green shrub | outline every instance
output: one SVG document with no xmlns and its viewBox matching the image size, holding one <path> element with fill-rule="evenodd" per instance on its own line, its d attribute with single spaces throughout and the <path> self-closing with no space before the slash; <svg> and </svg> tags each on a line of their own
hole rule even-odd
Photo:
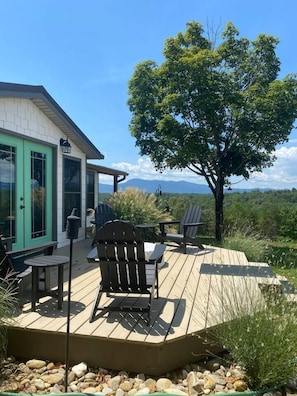
<svg viewBox="0 0 297 396">
<path fill-rule="evenodd" d="M 291 240 L 296 241 L 297 239 L 297 209 L 295 208 L 285 207 L 280 211 L 281 219 L 279 230 L 279 235 L 291 241 Z"/>
<path fill-rule="evenodd" d="M 169 220 L 168 213 L 164 210 L 160 209 L 156 204 L 156 198 L 154 194 L 148 194 L 144 191 L 134 188 L 128 188 L 124 191 L 120 191 L 113 194 L 109 200 L 109 204 L 113 209 L 116 218 L 119 219 L 130 221 L 135 224 L 159 224 L 160 221 L 164 221 Z"/>
<path fill-rule="evenodd" d="M 234 276 L 232 280 L 221 279 L 221 284 L 216 288 L 212 288 L 217 302 L 221 308 L 221 318 L 216 318 L 217 322 L 211 333 L 219 344 L 230 353 L 230 361 L 244 368 L 250 389 L 254 390 L 280 387 L 296 374 L 296 366 L 295 362 L 297 347 L 297 320 L 296 316 L 297 310 L 296 306 L 287 302 L 277 290 L 271 285 L 266 288 L 266 293 L 262 294 L 255 279 L 251 277 L 243 277 L 234 281 Z M 212 317 L 211 311 L 207 316 Z"/>
</svg>

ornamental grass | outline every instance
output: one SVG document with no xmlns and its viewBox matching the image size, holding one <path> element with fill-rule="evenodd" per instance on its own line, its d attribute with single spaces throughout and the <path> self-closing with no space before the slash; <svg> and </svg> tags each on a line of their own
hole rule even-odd
<svg viewBox="0 0 297 396">
<path fill-rule="evenodd" d="M 13 318 L 17 302 L 16 289 L 13 280 L 13 274 L 9 273 L 4 279 L 0 278 L 0 357 L 6 356 L 7 342 L 7 329 L 8 325 L 12 323 L 14 320 Z"/>
<path fill-rule="evenodd" d="M 275 279 L 264 278 L 262 285 L 258 285 L 260 277 L 242 276 L 240 280 L 230 277 L 220 276 L 217 280 L 216 286 L 213 284 L 214 299 L 208 306 L 210 310 L 207 315 L 208 321 L 208 328 L 211 324 L 209 317 L 213 320 L 214 326 L 209 334 L 210 338 L 220 345 L 223 349 L 227 350 L 231 363 L 239 365 L 245 370 L 247 379 L 250 389 L 255 390 L 267 389 L 280 387 L 296 374 L 297 330 L 297 306 L 287 301 L 286 296 L 282 294 L 280 287 Z M 211 313 L 211 307 L 218 306 L 219 303 L 221 316 L 214 319 Z"/>
<path fill-rule="evenodd" d="M 133 222 L 135 224 L 159 224 L 159 222 L 169 220 L 168 213 L 157 205 L 157 200 L 155 195 L 146 193 L 145 191 L 130 187 L 123 191 L 119 191 L 113 194 L 109 200 L 109 204 L 113 209 L 116 218 Z"/>
</svg>

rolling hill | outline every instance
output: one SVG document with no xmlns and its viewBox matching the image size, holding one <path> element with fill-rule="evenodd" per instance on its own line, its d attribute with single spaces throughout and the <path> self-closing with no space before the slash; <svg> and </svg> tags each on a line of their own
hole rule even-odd
<svg viewBox="0 0 297 396">
<path fill-rule="evenodd" d="M 163 193 L 198 194 L 210 194 L 211 192 L 208 186 L 203 184 L 197 184 L 184 181 L 152 180 L 136 179 L 132 179 L 119 184 L 119 190 L 124 190 L 128 187 L 132 187 L 144 190 L 148 193 L 156 193 L 157 190 L 161 190 Z M 110 185 L 99 183 L 99 191 L 102 193 L 112 193 L 112 186 Z M 248 189 L 233 189 L 230 191 L 226 190 L 226 192 L 237 192 L 252 191 Z M 268 189 L 259 189 L 264 191 Z"/>
</svg>

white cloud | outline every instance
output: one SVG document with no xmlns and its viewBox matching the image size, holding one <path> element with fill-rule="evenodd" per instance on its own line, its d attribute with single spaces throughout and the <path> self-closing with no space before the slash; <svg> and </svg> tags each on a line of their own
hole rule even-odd
<svg viewBox="0 0 297 396">
<path fill-rule="evenodd" d="M 200 184 L 205 182 L 203 178 L 198 176 L 192 172 L 188 170 L 166 170 L 161 173 L 155 169 L 154 165 L 147 156 L 139 159 L 134 164 L 125 162 L 117 163 L 113 163 L 112 166 L 113 167 L 120 170 L 123 170 L 129 173 L 129 178 L 140 178 L 146 180 L 154 179 L 155 180 L 171 180 L 175 181 L 180 180 L 187 180 L 187 181 Z"/>
<path fill-rule="evenodd" d="M 242 178 L 232 178 L 232 184 L 236 188 L 262 188 L 285 189 L 297 188 L 297 147 L 287 147 L 283 146 L 275 152 L 277 159 L 274 163 L 273 167 L 265 169 L 263 172 L 257 172 L 253 173 L 248 181 L 246 181 Z M 189 170 L 178 171 L 180 170 L 166 170 L 162 173 L 156 171 L 152 162 L 147 157 L 142 157 L 137 160 L 136 163 L 124 162 L 110 164 L 112 168 L 125 171 L 129 174 L 129 179 L 139 178 L 147 180 L 171 180 L 175 181 L 182 180 L 200 184 L 206 184 L 205 180 Z M 110 177 L 101 175 L 100 182 L 112 184 L 112 181 Z"/>
<path fill-rule="evenodd" d="M 272 167 L 266 169 L 262 172 L 257 172 L 251 175 L 250 180 L 240 184 L 247 186 L 249 188 L 262 188 L 285 189 L 297 188 L 297 147 L 287 147 L 283 146 L 277 150 L 276 150 L 275 154 L 277 158 Z"/>
</svg>

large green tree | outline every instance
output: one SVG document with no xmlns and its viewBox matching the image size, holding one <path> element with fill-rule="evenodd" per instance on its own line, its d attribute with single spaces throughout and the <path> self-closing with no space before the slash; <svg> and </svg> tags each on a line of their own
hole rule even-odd
<svg viewBox="0 0 297 396">
<path fill-rule="evenodd" d="M 280 68 L 280 62 L 275 52 L 279 40 L 269 35 L 261 34 L 253 41 L 239 37 L 239 33 L 232 23 L 228 23 L 218 43 L 210 39 L 204 32 L 202 25 L 197 22 L 189 22 L 185 32 L 166 40 L 163 53 L 164 61 L 159 67 L 154 61 L 148 60 L 138 64 L 129 83 L 129 94 L 128 105 L 132 115 L 129 127 L 140 149 L 140 154 L 149 156 L 159 171 L 169 168 L 188 169 L 200 176 L 204 177 L 215 198 L 216 222 L 216 239 L 221 241 L 223 226 L 223 212 L 224 186 L 229 184 L 231 175 L 243 176 L 247 180 L 251 173 L 273 165 L 275 158 L 274 152 L 277 145 L 287 141 L 297 115 L 297 75 L 289 75 L 281 80 L 277 79 Z"/>
</svg>

